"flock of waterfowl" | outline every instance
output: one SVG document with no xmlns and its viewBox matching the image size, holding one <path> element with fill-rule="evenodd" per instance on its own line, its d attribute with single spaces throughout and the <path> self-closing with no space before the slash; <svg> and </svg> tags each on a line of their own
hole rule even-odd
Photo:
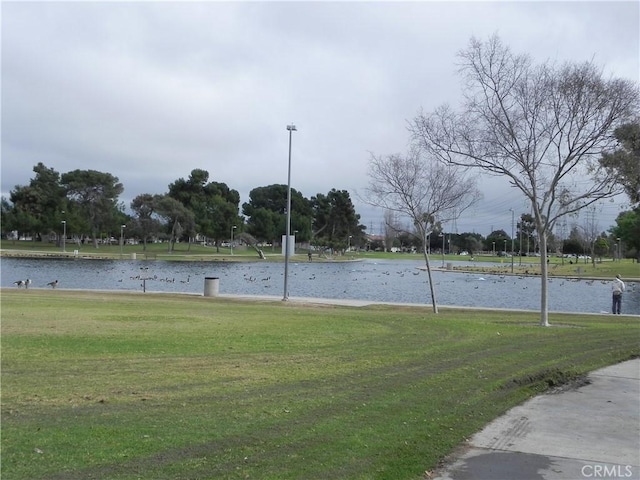
<svg viewBox="0 0 640 480">
<path fill-rule="evenodd" d="M 202 280 L 212 275 L 220 278 L 222 291 L 252 295 L 281 288 L 283 276 L 282 264 L 272 263 L 225 264 L 221 263 L 191 264 L 139 263 L 95 264 L 97 269 L 90 266 L 71 272 L 48 268 L 33 276 L 15 271 L 9 275 L 23 278 L 12 283 L 20 289 L 63 287 L 67 288 L 124 289 L 145 289 L 194 293 L 202 290 Z M 424 301 L 425 290 L 421 290 L 429 279 L 421 266 L 384 263 L 349 262 L 349 264 L 321 264 L 301 262 L 292 264 L 289 270 L 292 290 L 298 296 L 323 296 L 341 298 L 357 298 L 416 303 Z M 437 272 L 432 278 L 441 302 L 448 304 L 503 306 L 513 304 L 535 308 L 535 294 L 539 289 L 539 279 L 522 273 L 456 272 L 447 275 Z M 600 279 L 573 277 L 549 277 L 551 300 L 560 299 L 560 308 L 590 311 L 600 310 L 602 302 L 608 301 L 610 279 Z M 633 280 L 627 283 L 627 290 L 631 295 L 640 291 L 640 283 Z M 637 297 L 628 297 L 627 304 L 637 312 Z M 48 283 L 44 277 L 56 278 L 59 274 L 59 279 Z"/>
<path fill-rule="evenodd" d="M 18 280 L 12 283 L 15 285 L 19 288 L 25 287 L 23 288 L 28 289 L 32 283 L 32 279 L 27 279 L 25 280 Z M 46 285 L 52 288 L 56 288 L 58 284 L 58 280 L 57 279 L 55 280 L 46 284 Z"/>
</svg>

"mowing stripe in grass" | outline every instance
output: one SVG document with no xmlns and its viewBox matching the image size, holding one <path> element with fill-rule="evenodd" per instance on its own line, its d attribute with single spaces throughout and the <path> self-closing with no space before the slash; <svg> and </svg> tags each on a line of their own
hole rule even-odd
<svg viewBox="0 0 640 480">
<path fill-rule="evenodd" d="M 638 321 L 624 317 L 565 315 L 551 319 L 562 327 L 545 329 L 536 326 L 537 314 L 496 312 L 446 311 L 436 316 L 421 308 L 341 308 L 247 303 L 163 295 L 135 298 L 118 294 L 33 291 L 28 305 L 15 292 L 3 292 L 2 381 L 2 430 L 3 476 L 14 479 L 155 479 L 238 478 L 288 479 L 301 478 L 389 479 L 418 478 L 467 437 L 496 416 L 549 386 L 549 377 L 574 376 L 640 354 Z"/>
</svg>

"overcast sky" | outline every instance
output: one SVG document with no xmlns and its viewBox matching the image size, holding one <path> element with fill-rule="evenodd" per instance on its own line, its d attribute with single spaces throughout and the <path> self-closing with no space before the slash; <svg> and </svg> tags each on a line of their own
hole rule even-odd
<svg viewBox="0 0 640 480">
<path fill-rule="evenodd" d="M 472 35 L 484 39 L 495 33 L 517 53 L 529 53 L 535 60 L 580 61 L 594 59 L 608 75 L 639 80 L 640 11 L 638 2 L 282 2 L 1 2 L 2 37 L 2 110 L 1 190 L 4 197 L 17 185 L 26 185 L 33 176 L 33 166 L 40 162 L 62 174 L 75 169 L 92 169 L 116 175 L 125 187 L 121 200 L 127 205 L 140 193 L 166 193 L 168 184 L 198 168 L 208 170 L 211 181 L 222 182 L 239 191 L 243 203 L 253 187 L 287 183 L 288 124 L 296 124 L 292 145 L 292 186 L 308 198 L 331 189 L 348 190 L 368 230 L 378 234 L 383 214 L 357 200 L 366 185 L 369 154 L 405 153 L 408 142 L 407 122 L 421 109 L 430 110 L 443 103 L 456 104 L 460 99 L 460 80 L 456 74 L 456 53 L 467 46 Z M 483 201 L 445 229 L 458 232 L 473 231 L 484 235 L 501 228 L 511 233 L 511 207 L 518 213 L 529 211 L 519 194 L 502 179 L 482 180 Z M 625 198 L 598 206 L 599 228 L 606 230 L 625 203 Z"/>
</svg>

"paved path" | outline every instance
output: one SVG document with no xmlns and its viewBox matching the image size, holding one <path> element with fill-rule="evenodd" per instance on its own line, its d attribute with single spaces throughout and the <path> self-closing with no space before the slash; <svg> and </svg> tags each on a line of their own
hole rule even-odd
<svg viewBox="0 0 640 480">
<path fill-rule="evenodd" d="M 589 384 L 576 389 L 538 396 L 515 408 L 491 423 L 483 430 L 472 437 L 463 452 L 434 477 L 440 480 L 543 480 L 621 479 L 640 480 L 640 358 L 592 372 L 588 377 Z"/>
</svg>

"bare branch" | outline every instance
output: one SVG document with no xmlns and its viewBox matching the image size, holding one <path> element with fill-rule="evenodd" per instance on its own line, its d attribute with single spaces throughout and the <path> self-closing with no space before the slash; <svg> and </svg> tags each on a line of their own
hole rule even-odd
<svg viewBox="0 0 640 480">
<path fill-rule="evenodd" d="M 447 164 L 434 159 L 418 148 L 414 148 L 406 155 L 395 154 L 384 156 L 377 156 L 371 153 L 369 164 L 369 184 L 365 192 L 365 201 L 371 204 L 399 214 L 411 220 L 423 244 L 423 251 L 429 277 L 431 273 L 427 251 L 427 238 L 436 224 L 448 221 L 473 204 L 480 196 L 474 179 L 466 176 L 466 170 L 453 164 Z M 433 282 L 429 281 L 434 311 L 438 313 Z"/>
</svg>

